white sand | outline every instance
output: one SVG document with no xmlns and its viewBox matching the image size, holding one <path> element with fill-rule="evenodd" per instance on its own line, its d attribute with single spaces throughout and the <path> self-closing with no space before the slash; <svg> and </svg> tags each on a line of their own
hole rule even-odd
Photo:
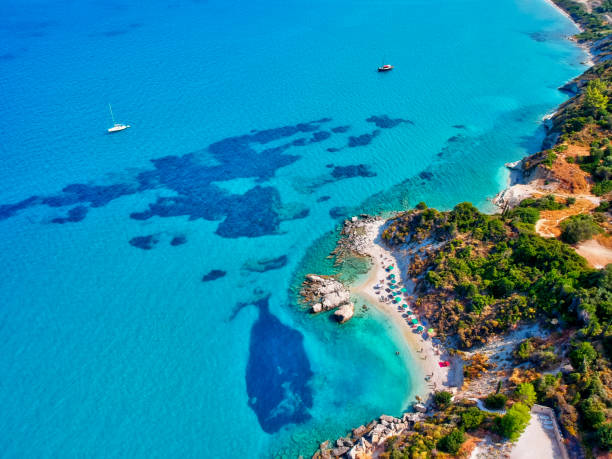
<svg viewBox="0 0 612 459">
<path fill-rule="evenodd" d="M 368 256 L 374 261 L 368 277 L 362 284 L 351 287 L 352 293 L 358 295 L 388 316 L 402 332 L 414 354 L 415 361 L 419 363 L 423 377 L 430 375 L 422 391 L 418 393 L 424 400 L 434 391 L 460 386 L 462 382 L 462 367 L 460 359 L 449 357 L 441 345 L 435 345 L 430 338 L 425 338 L 414 331 L 403 316 L 405 310 L 398 310 L 398 304 L 381 301 L 373 286 L 378 285 L 384 285 L 381 281 L 391 274 L 385 271 L 386 266 L 392 265 L 396 268 L 392 272 L 399 278 L 402 286 L 409 290 L 404 295 L 406 300 L 401 302 L 408 304 L 410 310 L 413 302 L 408 299 L 413 296 L 414 286 L 411 280 L 407 278 L 406 269 L 410 262 L 411 257 L 406 250 L 399 252 L 389 250 L 382 242 L 380 235 L 384 221 L 376 221 L 365 225 L 367 242 L 363 248 L 363 254 Z M 443 368 L 438 365 L 441 360 L 451 360 L 451 366 Z M 420 325 L 424 325 L 418 315 Z"/>
</svg>

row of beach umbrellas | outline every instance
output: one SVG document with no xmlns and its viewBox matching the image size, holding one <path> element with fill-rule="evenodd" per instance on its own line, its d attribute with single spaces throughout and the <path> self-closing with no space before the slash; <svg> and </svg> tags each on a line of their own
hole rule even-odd
<svg viewBox="0 0 612 459">
<path fill-rule="evenodd" d="M 391 273 L 388 278 L 390 281 L 390 287 L 393 293 L 397 295 L 393 300 L 396 304 L 402 301 L 401 295 L 400 297 L 398 293 L 406 293 L 407 289 L 404 287 L 398 290 L 395 290 L 396 286 L 395 274 Z M 410 321 L 413 325 L 418 325 L 416 328 L 417 333 L 420 333 L 426 329 L 423 326 L 418 324 L 418 319 L 413 317 Z M 393 264 L 385 268 L 386 272 L 391 272 L 394 268 Z M 428 334 L 432 335 L 436 332 L 432 327 L 427 330 Z M 401 308 L 407 309 L 409 305 L 405 304 L 402 304 Z M 414 314 L 410 311 L 406 312 L 411 315 Z"/>
</svg>

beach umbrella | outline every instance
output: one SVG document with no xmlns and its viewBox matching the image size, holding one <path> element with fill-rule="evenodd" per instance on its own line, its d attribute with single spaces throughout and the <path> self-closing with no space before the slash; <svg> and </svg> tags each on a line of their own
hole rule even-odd
<svg viewBox="0 0 612 459">
<path fill-rule="evenodd" d="M 390 270 L 393 270 L 394 267 L 391 265 L 387 268 Z"/>
<path fill-rule="evenodd" d="M 407 292 L 407 289 L 405 288 L 401 288 L 401 292 Z"/>
<path fill-rule="evenodd" d="M 434 332 L 434 330 L 435 329 L 432 328 L 428 329 L 428 333 L 431 334 L 435 333 Z"/>
<path fill-rule="evenodd" d="M 400 300 L 401 302 L 401 298 L 402 297 L 399 296 L 395 297 L 395 300 L 399 302 Z"/>
<path fill-rule="evenodd" d="M 389 277 L 393 279 L 394 277 L 395 279 L 395 274 L 391 274 Z"/>
<path fill-rule="evenodd" d="M 417 324 L 418 322 L 419 321 L 415 318 L 414 318 L 411 320 L 413 324 Z"/>
<path fill-rule="evenodd" d="M 407 308 L 408 306 L 404 304 L 405 305 L 402 305 L 403 308 Z"/>
</svg>

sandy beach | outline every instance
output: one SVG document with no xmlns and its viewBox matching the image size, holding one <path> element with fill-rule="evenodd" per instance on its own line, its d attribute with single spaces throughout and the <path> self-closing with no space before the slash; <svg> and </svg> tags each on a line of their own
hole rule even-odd
<svg viewBox="0 0 612 459">
<path fill-rule="evenodd" d="M 452 390 L 462 385 L 462 367 L 460 359 L 449 356 L 440 342 L 434 338 L 416 333 L 410 322 L 410 318 L 416 317 L 421 325 L 428 329 L 428 324 L 417 315 L 408 316 L 406 311 L 413 311 L 414 299 L 414 284 L 408 277 L 406 268 L 411 264 L 412 257 L 408 250 L 392 251 L 383 244 L 380 235 L 384 220 L 364 223 L 365 234 L 361 237 L 360 252 L 372 259 L 372 265 L 367 279 L 361 283 L 351 287 L 351 292 L 386 314 L 401 331 L 413 353 L 414 360 L 418 363 L 421 375 L 415 379 L 421 378 L 422 384 L 415 388 L 417 394 L 425 401 L 431 393 L 441 390 Z M 388 283 L 387 277 L 392 273 L 384 269 L 391 265 L 395 266 L 392 271 L 399 280 L 399 285 L 407 289 L 402 303 L 381 300 L 381 297 L 390 295 L 384 289 Z M 439 363 L 447 360 L 452 363 L 447 367 L 441 367 Z M 408 304 L 408 309 L 403 309 L 399 304 Z"/>
</svg>

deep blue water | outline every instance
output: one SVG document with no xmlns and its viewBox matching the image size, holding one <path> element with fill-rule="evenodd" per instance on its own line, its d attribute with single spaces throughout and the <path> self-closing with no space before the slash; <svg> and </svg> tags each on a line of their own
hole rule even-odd
<svg viewBox="0 0 612 459">
<path fill-rule="evenodd" d="M 383 413 L 399 415 L 421 383 L 411 355 L 395 329 L 375 310 L 358 308 L 357 318 L 340 327 L 326 316 L 310 317 L 295 306 L 295 287 L 303 273 L 327 271 L 337 223 L 352 213 L 397 210 L 424 200 L 443 209 L 468 199 L 485 209 L 507 178 L 502 165 L 538 148 L 541 137 L 540 119 L 566 98 L 556 88 L 583 70 L 583 55 L 564 38 L 576 29 L 544 0 L 467 0 L 209 1 L 151 0 L 146 2 L 5 0 L 0 5 L 0 261 L 4 267 L 0 288 L 0 449 L 6 457 L 77 456 L 141 456 L 246 457 L 310 454 L 318 443 Z M 133 125 L 129 130 L 108 136 L 110 102 L 119 121 Z M 397 68 L 385 75 L 374 72 L 384 55 Z"/>
</svg>

